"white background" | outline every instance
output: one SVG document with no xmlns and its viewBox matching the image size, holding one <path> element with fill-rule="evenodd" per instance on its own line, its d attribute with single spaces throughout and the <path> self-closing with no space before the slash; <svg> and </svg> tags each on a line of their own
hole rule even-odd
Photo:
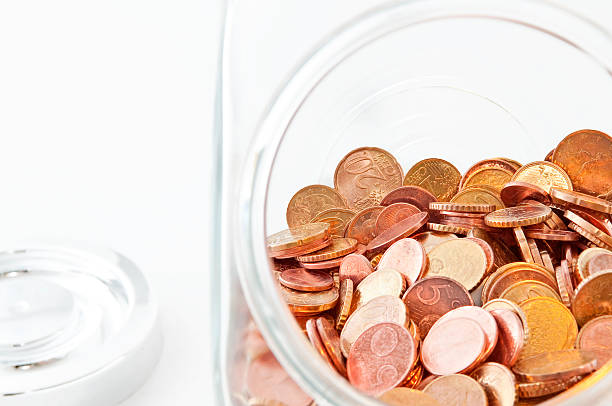
<svg viewBox="0 0 612 406">
<path fill-rule="evenodd" d="M 147 384 L 122 406 L 211 404 L 209 305 L 208 273 L 220 271 L 208 269 L 209 245 L 212 120 L 217 49 L 221 11 L 221 2 L 213 0 L 4 0 L 0 2 L 0 246 L 24 240 L 83 241 L 113 248 L 134 260 L 146 273 L 159 297 L 166 344 L 160 364 Z M 310 24 L 309 36 L 296 27 L 284 23 L 282 35 L 290 37 L 298 49 L 306 48 L 318 39 L 312 32 L 326 33 L 338 15 L 346 18 L 375 1 L 369 0 L 335 2 L 337 16 L 325 19 L 323 24 Z M 563 3 L 612 28 L 612 4 L 605 0 L 568 0 Z M 302 24 L 318 21 L 317 16 L 328 15 L 330 3 L 316 0 L 308 2 Z M 283 73 L 296 62 L 282 53 L 277 69 Z M 272 2 L 261 0 L 264 8 Z"/>
</svg>

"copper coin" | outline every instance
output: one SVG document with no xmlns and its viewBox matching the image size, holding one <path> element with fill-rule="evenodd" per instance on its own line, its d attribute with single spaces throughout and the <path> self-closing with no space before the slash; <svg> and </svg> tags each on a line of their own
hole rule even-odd
<svg viewBox="0 0 612 406">
<path fill-rule="evenodd" d="M 525 336 L 522 321 L 514 311 L 505 309 L 499 309 L 495 310 L 490 310 L 491 315 L 493 316 L 498 326 L 499 332 L 499 336 L 497 344 L 489 359 L 490 360 L 511 367 L 518 359 L 520 353 L 524 345 Z"/>
<path fill-rule="evenodd" d="M 348 318 L 352 302 L 354 287 L 353 281 L 350 279 L 343 279 L 340 283 L 339 299 L 335 308 L 335 325 L 337 330 L 342 330 L 347 319 Z"/>
<path fill-rule="evenodd" d="M 302 292 L 285 287 L 279 284 L 280 291 L 281 295 L 287 304 L 290 310 L 295 313 L 311 313 L 322 312 L 330 309 L 334 307 L 338 299 L 339 292 L 335 287 L 328 290 L 317 292 Z"/>
<path fill-rule="evenodd" d="M 587 221 L 600 230 L 604 233 L 612 236 L 612 223 L 610 215 L 602 213 L 595 212 L 591 210 L 580 208 L 576 208 L 572 206 L 572 211 Z"/>
<path fill-rule="evenodd" d="M 485 275 L 488 275 L 494 269 L 495 261 L 494 253 L 492 247 L 485 241 L 479 238 L 473 237 L 466 237 L 466 239 L 476 242 L 482 249 L 485 254 L 486 258 L 487 266 L 486 270 Z"/>
<path fill-rule="evenodd" d="M 542 259 L 540 253 L 539 249 L 535 240 L 530 238 L 526 238 L 528 247 L 529 247 L 534 263 L 543 267 L 544 267 L 544 264 Z"/>
<path fill-rule="evenodd" d="M 461 306 L 473 306 L 473 300 L 465 288 L 459 283 L 452 279 L 441 276 L 432 276 L 418 281 L 408 289 L 402 299 L 410 312 L 411 317 L 417 324 L 422 337 L 427 335 L 431 326 L 439 317 L 452 310 Z"/>
<path fill-rule="evenodd" d="M 486 310 L 490 312 L 494 310 L 509 310 L 513 312 L 518 316 L 521 321 L 523 328 L 525 342 L 529 336 L 529 330 L 526 315 L 520 307 L 515 303 L 505 299 L 494 299 L 481 306 Z"/>
<path fill-rule="evenodd" d="M 269 252 L 275 252 L 298 248 L 328 239 L 330 235 L 329 232 L 330 226 L 326 223 L 309 223 L 298 227 L 287 229 L 271 235 L 267 237 L 266 241 Z"/>
<path fill-rule="evenodd" d="M 297 261 L 293 258 L 285 259 L 281 259 L 273 258 L 272 261 L 272 266 L 273 270 L 281 272 L 287 269 L 296 268 L 300 267 L 300 265 L 298 261 Z"/>
<path fill-rule="evenodd" d="M 427 223 L 427 229 L 430 230 L 439 232 L 452 233 L 457 234 L 466 235 L 470 232 L 471 228 L 456 225 L 452 225 L 433 223 L 429 222 L 431 223 Z"/>
<path fill-rule="evenodd" d="M 339 269 L 340 281 L 347 279 L 351 279 L 355 287 L 359 285 L 360 282 L 374 271 L 368 259 L 362 255 L 356 254 L 349 254 L 343 259 Z"/>
<path fill-rule="evenodd" d="M 574 289 L 571 278 L 569 269 L 567 264 L 567 260 L 564 259 L 556 269 L 556 278 L 559 292 L 562 302 L 569 308 L 573 300 L 574 293 Z"/>
<path fill-rule="evenodd" d="M 479 227 L 480 228 L 489 228 L 485 223 L 483 218 L 470 218 L 462 217 L 442 216 L 439 221 L 440 224 L 451 225 L 469 228 Z"/>
<path fill-rule="evenodd" d="M 602 271 L 584 279 L 576 289 L 574 300 L 572 304 L 572 311 L 579 325 L 584 325 L 590 320 L 599 316 L 612 314 L 612 270 L 608 271 Z"/>
<path fill-rule="evenodd" d="M 374 272 L 361 281 L 355 290 L 351 309 L 351 313 L 371 300 L 379 296 L 388 295 L 399 297 L 404 291 L 406 287 L 406 282 L 404 277 L 397 271 L 391 269 L 387 269 Z"/>
<path fill-rule="evenodd" d="M 429 394 L 436 399 L 441 405 L 450 406 L 487 406 L 487 396 L 482 386 L 472 378 L 465 375 L 454 374 L 454 375 L 443 376 L 436 379 L 431 382 L 423 389 L 425 393 Z"/>
<path fill-rule="evenodd" d="M 434 375 L 430 374 L 428 376 L 424 377 L 421 381 L 415 388 L 421 391 L 430 383 L 441 376 L 437 375 Z"/>
<path fill-rule="evenodd" d="M 612 204 L 610 201 L 598 198 L 588 194 L 556 188 L 552 188 L 551 191 L 551 196 L 554 202 L 564 205 L 566 204 L 570 204 L 597 211 L 599 212 L 611 214 L 612 212 Z"/>
<path fill-rule="evenodd" d="M 494 205 L 496 209 L 501 209 L 505 207 L 499 195 L 499 192 L 494 189 L 481 186 L 474 186 L 460 190 L 451 200 L 452 203 L 473 204 L 483 204 Z"/>
<path fill-rule="evenodd" d="M 576 191 L 586 193 L 609 200 L 612 192 L 612 177 L 604 175 L 612 173 L 612 138 L 603 132 L 592 130 L 580 130 L 569 135 L 561 141 L 555 150 L 552 160 L 566 171 L 572 181 Z"/>
<path fill-rule="evenodd" d="M 387 248 L 397 241 L 413 234 L 427 222 L 428 214 L 427 212 L 420 212 L 401 221 L 374 238 L 367 246 L 367 251 L 371 253 L 379 252 Z"/>
<path fill-rule="evenodd" d="M 552 260 L 551 256 L 548 251 L 544 249 L 540 251 L 540 254 L 545 268 L 552 273 L 556 272 L 555 271 L 555 268 L 552 262 Z"/>
<path fill-rule="evenodd" d="M 456 308 L 441 316 L 436 325 L 452 319 L 469 319 L 477 322 L 485 334 L 486 338 L 486 347 L 482 354 L 482 359 L 487 359 L 494 349 L 497 343 L 499 333 L 497 324 L 493 316 L 487 311 L 477 306 L 461 306 L 463 307 Z"/>
<path fill-rule="evenodd" d="M 490 212 L 494 211 L 496 208 L 496 206 L 491 204 L 477 204 L 459 203 L 455 203 L 445 201 L 441 202 L 434 202 L 430 203 L 429 208 L 431 210 L 447 211 L 459 213 L 468 213 L 479 214 L 483 215 Z"/>
<path fill-rule="evenodd" d="M 294 258 L 298 256 L 303 255 L 320 250 L 330 245 L 332 241 L 331 237 L 328 238 L 321 240 L 305 245 L 282 251 L 270 252 L 269 251 L 268 255 L 277 259 L 281 259 Z"/>
<path fill-rule="evenodd" d="M 267 352 L 253 360 L 248 367 L 246 380 L 246 384 L 249 394 L 253 397 L 279 401 L 288 405 L 303 406 L 308 406 L 312 400 L 290 377 L 271 352 Z"/>
<path fill-rule="evenodd" d="M 346 376 L 346 370 L 343 357 L 340 348 L 340 341 L 339 336 L 334 326 L 334 323 L 323 317 L 316 318 L 316 325 L 317 331 L 329 358 L 335 368 L 341 375 Z"/>
<path fill-rule="evenodd" d="M 383 149 L 371 147 L 361 147 L 350 152 L 339 162 L 334 175 L 334 187 L 346 200 L 349 207 L 359 210 L 378 205 L 384 196 L 401 185 L 403 180 L 403 172 L 401 166 L 391 154 Z"/>
<path fill-rule="evenodd" d="M 309 291 L 313 292 L 331 289 L 334 285 L 333 279 L 329 273 L 318 271 L 309 271 L 303 268 L 292 268 L 294 269 L 289 269 L 282 272 L 279 277 L 279 282 L 283 285 L 289 288 L 301 291 Z"/>
<path fill-rule="evenodd" d="M 390 228 L 397 223 L 411 216 L 420 212 L 421 210 L 412 204 L 400 202 L 401 203 L 395 203 L 385 207 L 378 216 L 376 220 L 376 233 L 379 234 Z"/>
<path fill-rule="evenodd" d="M 438 200 L 447 201 L 457 193 L 461 179 L 461 174 L 456 167 L 449 162 L 438 158 L 430 158 L 418 162 L 408 171 L 403 181 L 403 185 L 415 185 L 424 188 L 433 194 Z"/>
<path fill-rule="evenodd" d="M 525 227 L 523 230 L 526 237 L 530 238 L 547 240 L 560 241 L 577 241 L 581 236 L 577 233 L 572 231 L 560 230 L 544 230 L 541 228 L 536 228 L 533 226 L 531 227 Z"/>
<path fill-rule="evenodd" d="M 322 222 L 330 224 L 330 234 L 333 236 L 344 237 L 346 229 L 352 219 L 356 214 L 356 212 L 350 209 L 344 208 L 332 208 L 323 211 L 316 215 L 312 220 L 312 222 Z"/>
<path fill-rule="evenodd" d="M 389 322 L 404 326 L 409 322 L 408 312 L 406 306 L 399 298 L 388 295 L 383 295 L 373 299 L 358 309 L 350 315 L 340 335 L 340 348 L 345 357 L 348 357 L 352 346 L 362 333 L 371 327 L 379 323 Z"/>
<path fill-rule="evenodd" d="M 513 173 L 522 165 L 520 165 L 517 167 L 511 162 L 505 159 L 499 158 L 493 158 L 480 161 L 470 167 L 466 172 L 461 181 L 460 185 L 460 189 L 463 189 L 465 186 L 465 181 L 470 177 L 477 171 L 484 168 L 498 168 Z"/>
<path fill-rule="evenodd" d="M 485 220 L 486 224 L 492 227 L 503 227 L 501 228 L 524 226 L 541 223 L 551 216 L 552 212 L 550 208 L 543 205 L 539 207 L 535 206 L 518 206 L 501 209 L 486 215 Z"/>
<path fill-rule="evenodd" d="M 360 244 L 367 245 L 376 235 L 376 219 L 384 207 L 380 206 L 374 206 L 364 209 L 356 214 L 348 225 L 346 231 L 345 236 L 349 238 L 355 238 Z"/>
<path fill-rule="evenodd" d="M 423 247 L 417 240 L 406 238 L 396 242 L 387 249 L 379 261 L 377 268 L 379 270 L 383 270 L 388 268 L 396 270 L 403 274 L 409 283 L 411 285 L 422 276 L 423 272 L 427 269 L 427 256 Z"/>
<path fill-rule="evenodd" d="M 544 297 L 551 298 L 560 302 L 561 302 L 561 298 L 557 292 L 545 283 L 537 281 L 525 280 L 513 284 L 501 293 L 500 297 L 514 302 L 520 304 L 524 301 L 531 298 Z"/>
<path fill-rule="evenodd" d="M 512 181 L 524 182 L 533 184 L 543 189 L 546 193 L 550 193 L 551 187 L 561 188 L 569 190 L 573 189 L 571 179 L 562 168 L 552 162 L 542 161 L 536 161 L 525 165 L 517 170 L 512 177 Z"/>
<path fill-rule="evenodd" d="M 327 260 L 337 258 L 346 255 L 355 251 L 358 243 L 355 239 L 351 238 L 333 237 L 330 245 L 318 251 L 297 257 L 297 260 L 301 262 L 313 262 Z"/>
<path fill-rule="evenodd" d="M 510 206 L 514 206 L 526 200 L 531 199 L 539 202 L 546 203 L 550 203 L 550 196 L 545 190 L 538 186 L 531 183 L 513 181 L 505 184 L 500 193 L 500 196 L 505 205 Z"/>
<path fill-rule="evenodd" d="M 434 247 L 435 247 L 441 243 L 449 240 L 458 239 L 457 235 L 450 233 L 446 233 L 431 231 L 426 231 L 412 236 L 411 238 L 419 242 L 423 247 L 427 255 Z"/>
<path fill-rule="evenodd" d="M 519 260 L 515 253 L 505 244 L 501 241 L 497 239 L 490 233 L 485 230 L 478 228 L 474 228 L 468 233 L 468 237 L 473 237 L 478 238 L 486 242 L 490 246 L 493 251 L 494 257 L 494 270 L 509 263 L 520 261 Z"/>
<path fill-rule="evenodd" d="M 298 265 L 306 269 L 313 270 L 325 270 L 330 271 L 340 266 L 342 261 L 346 257 L 337 257 L 339 258 L 329 259 L 331 260 L 312 262 L 299 262 Z M 361 246 L 365 248 L 362 244 Z"/>
<path fill-rule="evenodd" d="M 609 250 L 602 248 L 597 247 L 593 248 L 588 248 L 581 252 L 578 256 L 576 260 L 576 266 L 577 270 L 580 274 L 583 279 L 589 276 L 589 271 L 587 266 L 591 259 L 598 255 L 607 255 L 611 252 Z M 572 253 L 571 248 L 569 248 L 570 262 L 572 258 L 570 253 Z"/>
<path fill-rule="evenodd" d="M 540 267 L 536 267 L 531 264 L 519 262 L 520 263 L 513 263 L 499 269 L 489 279 L 483 290 L 483 300 L 485 303 L 493 299 L 499 298 L 502 293 L 510 286 L 518 282 L 528 280 L 543 282 L 548 285 L 553 289 L 557 288 L 556 283 L 549 273 Z"/>
<path fill-rule="evenodd" d="M 523 231 L 522 227 L 514 227 L 512 230 L 516 241 L 521 253 L 522 257 L 525 262 L 531 263 L 535 262 L 530 248 L 526 237 Z"/>
<path fill-rule="evenodd" d="M 287 406 L 285 403 L 274 400 L 269 399 L 257 398 L 253 397 L 255 398 L 249 398 L 247 402 L 246 403 L 247 406 Z M 311 404 L 307 405 L 310 406 Z"/>
<path fill-rule="evenodd" d="M 595 318 L 586 323 L 581 329 L 576 340 L 576 348 L 589 351 L 593 353 L 597 359 L 598 368 L 607 363 L 612 357 L 612 316 L 607 315 Z"/>
<path fill-rule="evenodd" d="M 286 213 L 287 225 L 292 228 L 308 223 L 321 212 L 328 209 L 345 207 L 346 203 L 343 197 L 334 189 L 324 185 L 311 185 L 303 188 L 296 193 L 289 202 Z"/>
<path fill-rule="evenodd" d="M 437 198 L 430 192 L 418 186 L 402 186 L 388 193 L 382 200 L 380 204 L 383 206 L 387 206 L 395 203 L 402 202 L 408 203 L 414 205 L 422 211 L 427 211 L 431 202 L 437 201 Z"/>
<path fill-rule="evenodd" d="M 380 401 L 392 406 L 404 406 L 408 405 L 415 406 L 442 406 L 437 400 L 430 395 L 419 390 L 402 387 L 396 387 L 382 394 L 379 398 Z"/>
<path fill-rule="evenodd" d="M 588 230 L 572 222 L 567 226 L 571 229 L 575 231 L 588 240 L 587 246 L 592 247 L 598 247 L 607 249 L 612 251 L 612 246 L 608 244 L 602 240 L 595 234 Z"/>
<path fill-rule="evenodd" d="M 538 404 L 542 403 L 541 397 L 561 392 L 572 386 L 581 380 L 584 376 L 578 376 L 563 380 L 559 380 L 536 382 L 522 382 L 518 383 L 517 388 L 520 397 L 525 399 L 520 399 L 523 401 L 530 399 L 534 399 L 536 403 L 531 403 L 529 404 Z"/>
<path fill-rule="evenodd" d="M 470 319 L 459 318 L 435 323 L 423 341 L 421 353 L 421 359 L 424 366 L 429 372 L 438 375 L 447 375 L 456 373 L 467 372 L 475 367 L 481 359 L 487 345 L 486 336 L 478 323 Z"/>
<path fill-rule="evenodd" d="M 576 349 L 568 349 L 538 354 L 520 360 L 514 365 L 513 370 L 519 380 L 523 382 L 538 382 L 556 380 L 565 380 L 577 376 L 586 374 L 595 370 L 597 366 L 597 361 L 593 354 L 587 351 Z"/>
<path fill-rule="evenodd" d="M 352 347 L 347 362 L 348 379 L 355 387 L 365 393 L 377 396 L 397 386 L 404 382 L 417 358 L 417 347 L 413 338 L 404 327 L 393 323 L 380 323 L 371 327 L 360 336 Z"/>
<path fill-rule="evenodd" d="M 566 210 L 564 214 L 566 218 L 580 227 L 589 233 L 592 234 L 608 246 L 603 248 L 612 248 L 612 237 L 606 233 L 602 231 L 580 216 L 570 210 Z"/>
<path fill-rule="evenodd" d="M 591 258 L 586 265 L 586 276 L 591 275 L 599 272 L 608 270 L 612 270 L 612 252 L 608 251 L 610 252 L 604 253 L 599 253 Z"/>
<path fill-rule="evenodd" d="M 332 361 L 325 347 L 318 331 L 315 318 L 311 318 L 306 323 L 306 329 L 308 338 L 311 343 L 315 349 L 327 363 L 330 366 L 335 369 L 334 363 Z"/>
<path fill-rule="evenodd" d="M 470 375 L 474 379 L 484 388 L 488 401 L 488 406 L 514 406 L 517 399 L 516 381 L 513 373 L 504 365 L 494 362 L 487 362 L 474 370 Z"/>
<path fill-rule="evenodd" d="M 425 275 L 428 276 L 445 276 L 453 279 L 459 282 L 468 290 L 475 288 L 480 282 L 485 275 L 487 268 L 487 259 L 485 253 L 479 244 L 469 239 L 458 239 L 445 242 L 436 247 L 427 255 L 429 260 L 429 267 Z"/>
<path fill-rule="evenodd" d="M 482 220 L 486 214 L 487 213 L 479 213 L 463 212 L 443 210 L 438 211 L 443 217 L 444 218 L 464 218 L 471 219 Z"/>
<path fill-rule="evenodd" d="M 463 188 L 468 188 L 471 186 L 488 186 L 494 188 L 498 194 L 504 185 L 511 180 L 514 172 L 503 168 L 480 168 L 475 171 L 466 178 L 463 184 Z"/>
</svg>

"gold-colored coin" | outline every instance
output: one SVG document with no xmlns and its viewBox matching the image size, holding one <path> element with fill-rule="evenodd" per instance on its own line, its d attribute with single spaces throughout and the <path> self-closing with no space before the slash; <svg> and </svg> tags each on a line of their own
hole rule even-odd
<svg viewBox="0 0 612 406">
<path fill-rule="evenodd" d="M 321 212 L 313 218 L 311 222 L 322 222 L 330 224 L 330 234 L 333 236 L 343 237 L 350 221 L 352 220 L 356 213 L 355 211 L 344 208 L 332 208 Z"/>
<path fill-rule="evenodd" d="M 502 292 L 500 298 L 509 300 L 519 304 L 528 299 L 540 297 L 545 297 L 552 298 L 561 302 L 560 295 L 548 285 L 539 281 L 526 280 L 515 283 Z"/>
<path fill-rule="evenodd" d="M 575 319 L 571 312 L 559 301 L 555 299 L 546 297 L 535 297 L 522 302 L 518 305 L 525 313 L 529 330 L 529 336 L 526 340 L 519 359 L 522 359 L 537 354 L 553 351 L 573 348 L 578 332 L 578 327 Z"/>
<path fill-rule="evenodd" d="M 522 382 L 517 385 L 517 389 L 520 397 L 531 399 L 553 394 L 558 393 L 572 386 L 578 382 L 584 377 L 579 376 L 560 381 L 528 382 Z M 544 401 L 537 399 L 537 402 L 533 403 L 533 406 Z M 525 403 L 520 403 L 518 406 Z"/>
<path fill-rule="evenodd" d="M 496 295 L 500 296 L 506 289 L 515 283 L 526 280 L 537 280 L 546 284 L 554 290 L 557 286 L 554 277 L 542 267 L 536 264 L 524 262 L 514 262 L 501 267 L 487 278 L 484 284 L 482 292 L 482 301 L 485 303 L 495 298 Z"/>
<path fill-rule="evenodd" d="M 309 254 L 297 257 L 297 260 L 301 262 L 314 262 L 327 260 L 337 258 L 349 254 L 356 250 L 357 246 L 357 240 L 352 238 L 334 237 L 336 238 L 332 238 L 331 244 L 322 249 Z"/>
<path fill-rule="evenodd" d="M 278 232 L 267 237 L 267 246 L 269 250 L 273 252 L 282 251 L 309 244 L 317 240 L 323 240 L 329 237 L 330 224 L 324 223 L 309 223 L 303 225 Z"/>
<path fill-rule="evenodd" d="M 286 213 L 287 224 L 292 228 L 311 222 L 313 218 L 323 211 L 329 209 L 346 207 L 346 203 L 343 197 L 333 188 L 323 185 L 310 185 L 301 189 L 293 196 L 288 205 Z"/>
<path fill-rule="evenodd" d="M 453 203 L 446 201 L 442 201 L 440 202 L 431 202 L 429 205 L 429 209 L 432 210 L 449 211 L 465 213 L 486 213 L 496 210 L 495 205 L 489 204 L 473 204 L 457 203 Z"/>
<path fill-rule="evenodd" d="M 360 282 L 355 290 L 350 313 L 352 313 L 376 297 L 387 295 L 399 298 L 406 288 L 406 283 L 402 275 L 397 271 L 387 268 L 387 269 L 374 272 L 369 275 Z"/>
<path fill-rule="evenodd" d="M 337 330 L 342 330 L 343 327 L 348 317 L 350 310 L 353 297 L 354 288 L 353 281 L 349 278 L 340 281 L 339 299 L 335 308 L 334 315 L 335 313 L 335 325 Z"/>
<path fill-rule="evenodd" d="M 420 242 L 424 249 L 426 253 L 429 253 L 433 248 L 446 241 L 453 240 L 459 238 L 453 233 L 439 232 L 431 231 L 427 231 L 411 237 L 412 238 Z"/>
<path fill-rule="evenodd" d="M 422 365 L 417 361 L 417 365 L 411 371 L 405 384 L 406 387 L 412 389 L 416 388 L 420 383 L 422 380 L 424 373 L 424 369 Z"/>
<path fill-rule="evenodd" d="M 487 260 L 486 255 L 481 246 L 472 240 L 466 239 L 458 239 L 445 242 L 432 249 L 427 255 L 429 262 L 429 267 L 423 277 L 436 276 L 444 276 L 452 279 L 460 283 L 468 290 L 475 288 L 484 276 L 487 268 Z"/>
<path fill-rule="evenodd" d="M 440 201 L 448 201 L 456 194 L 459 188 L 459 183 L 461 179 L 461 174 L 455 166 L 445 160 L 437 158 L 430 158 L 418 162 L 408 171 L 403 181 L 403 185 L 414 185 L 419 186 L 429 191 Z"/>
<path fill-rule="evenodd" d="M 552 211 L 550 208 L 544 205 L 538 206 L 516 206 L 498 210 L 490 213 L 485 216 L 485 223 L 491 227 L 506 228 L 513 227 L 526 226 L 540 223 L 551 217 Z"/>
<path fill-rule="evenodd" d="M 376 255 L 375 255 L 370 261 L 372 268 L 376 268 L 376 267 L 380 261 L 383 255 L 383 253 L 381 253 Z"/>
<path fill-rule="evenodd" d="M 515 172 L 517 170 L 524 165 L 515 160 L 508 158 L 502 157 L 498 157 L 493 159 L 497 159 L 505 161 L 511 165 L 514 169 Z"/>
<path fill-rule="evenodd" d="M 480 186 L 485 185 L 494 188 L 498 194 L 506 183 L 510 181 L 514 173 L 501 167 L 490 167 L 488 168 L 482 168 L 475 171 L 470 177 L 466 179 L 463 185 L 463 188 L 467 188 L 473 186 Z"/>
<path fill-rule="evenodd" d="M 576 289 L 574 299 L 572 303 L 572 311 L 579 325 L 584 325 L 590 320 L 599 316 L 612 314 L 612 270 L 601 271 L 588 277 L 581 282 Z"/>
<path fill-rule="evenodd" d="M 336 305 L 339 295 L 338 289 L 334 287 L 334 288 L 324 291 L 316 292 L 309 292 L 297 291 L 283 286 L 279 284 L 280 291 L 283 298 L 292 312 L 296 314 L 301 313 L 301 314 L 305 313 L 316 314 L 331 309 Z"/>
<path fill-rule="evenodd" d="M 348 357 L 351 347 L 360 335 L 368 329 L 376 324 L 386 322 L 391 322 L 406 327 L 409 321 L 408 311 L 403 301 L 399 297 L 387 295 L 383 295 L 374 298 L 351 314 L 347 320 L 340 334 L 340 344 L 341 350 L 345 357 Z"/>
<path fill-rule="evenodd" d="M 516 382 L 514 375 L 507 367 L 501 364 L 493 362 L 487 362 L 475 369 L 470 375 L 474 379 L 483 386 L 488 398 L 488 406 L 514 406 L 517 399 Z"/>
<path fill-rule="evenodd" d="M 472 186 L 474 187 L 465 188 L 459 191 L 450 201 L 454 203 L 477 204 L 494 205 L 497 210 L 505 207 L 505 206 L 499 195 L 499 192 L 496 192 L 495 189 L 491 189 L 481 186 Z"/>
<path fill-rule="evenodd" d="M 470 228 L 455 225 L 445 224 L 431 223 L 427 223 L 427 229 L 433 231 L 441 232 L 446 233 L 452 233 L 457 234 L 466 235 L 470 232 Z"/>
<path fill-rule="evenodd" d="M 408 405 L 413 406 L 442 406 L 437 400 L 430 395 L 419 390 L 402 387 L 397 387 L 382 394 L 379 398 L 380 401 L 392 406 L 404 406 Z"/>
<path fill-rule="evenodd" d="M 573 189 L 571 180 L 565 171 L 560 167 L 553 163 L 545 161 L 537 161 L 525 165 L 517 170 L 512 177 L 511 181 L 523 182 L 535 185 L 543 189 L 548 193 L 550 193 L 552 187 L 569 190 Z"/>
<path fill-rule="evenodd" d="M 574 377 L 587 374 L 594 371 L 597 366 L 597 359 L 593 352 L 577 349 L 567 349 L 539 354 L 520 360 L 513 366 L 513 370 L 519 380 L 523 382 L 537 382 L 559 380 L 565 380 Z"/>
</svg>

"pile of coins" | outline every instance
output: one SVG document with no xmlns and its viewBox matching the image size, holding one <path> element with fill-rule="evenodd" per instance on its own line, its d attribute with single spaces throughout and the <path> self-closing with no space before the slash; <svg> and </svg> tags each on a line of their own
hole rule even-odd
<svg viewBox="0 0 612 406">
<path fill-rule="evenodd" d="M 434 157 L 415 163 L 405 175 L 396 159 L 384 149 L 365 147 L 350 151 L 339 163 L 334 175 L 334 187 L 313 184 L 298 191 L 288 204 L 286 217 L 289 228 L 268 237 L 266 247 L 281 294 L 314 348 L 331 367 L 361 391 L 393 405 L 495 405 L 536 404 L 575 386 L 590 385 L 612 366 L 612 299 L 612 139 L 600 131 L 582 130 L 568 135 L 542 160 L 523 165 L 508 158 L 489 158 L 472 165 L 463 175 L 451 163 Z"/>
</svg>

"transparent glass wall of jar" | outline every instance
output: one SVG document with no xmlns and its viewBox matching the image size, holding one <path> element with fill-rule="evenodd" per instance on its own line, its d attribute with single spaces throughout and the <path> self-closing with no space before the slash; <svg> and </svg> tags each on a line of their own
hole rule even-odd
<svg viewBox="0 0 612 406">
<path fill-rule="evenodd" d="M 590 127 L 610 132 L 612 44 L 608 33 L 574 14 L 537 1 L 404 1 L 387 4 L 381 2 L 358 17 L 353 17 L 358 7 L 348 9 L 347 3 L 297 5 L 292 2 L 253 5 L 246 1 L 230 4 L 224 46 L 222 117 L 222 208 L 217 236 L 220 240 L 218 305 L 220 313 L 219 334 L 219 384 L 227 404 L 238 403 L 230 396 L 243 388 L 242 333 L 249 319 L 244 297 L 273 351 L 294 378 L 322 404 L 370 403 L 329 371 L 306 344 L 275 292 L 265 258 L 264 235 L 284 228 L 284 211 L 289 198 L 301 186 L 314 183 L 334 184 L 331 179 L 336 162 L 352 148 L 364 145 L 380 146 L 393 152 L 405 168 L 425 156 L 439 156 L 455 163 L 462 170 L 482 156 L 507 156 L 526 162 L 541 159 L 560 138 L 576 129 Z M 597 399 L 611 377 L 567 404 L 584 404 L 585 398 Z M 316 37 L 309 45 L 293 40 L 295 32 Z M 294 71 L 277 66 L 281 60 L 297 67 Z M 327 27 L 321 33 L 311 28 L 316 25 Z M 243 292 L 236 278 L 240 269 Z"/>
</svg>

